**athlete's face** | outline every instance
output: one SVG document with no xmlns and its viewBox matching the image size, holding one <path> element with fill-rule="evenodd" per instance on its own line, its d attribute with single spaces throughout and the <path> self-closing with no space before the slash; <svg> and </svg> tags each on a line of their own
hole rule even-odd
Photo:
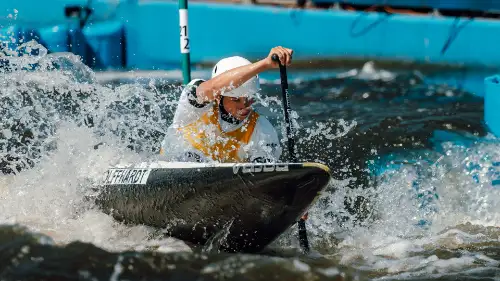
<svg viewBox="0 0 500 281">
<path fill-rule="evenodd" d="M 233 117 L 241 121 L 245 119 L 252 111 L 251 106 L 255 100 L 244 97 L 238 97 L 240 98 L 232 97 L 224 97 L 226 98 L 222 99 L 223 105 L 226 111 L 230 113 Z"/>
</svg>

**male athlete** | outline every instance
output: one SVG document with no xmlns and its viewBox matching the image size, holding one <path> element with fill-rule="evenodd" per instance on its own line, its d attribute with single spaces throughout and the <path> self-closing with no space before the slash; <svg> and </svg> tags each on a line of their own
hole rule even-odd
<svg viewBox="0 0 500 281">
<path fill-rule="evenodd" d="M 213 67 L 211 80 L 193 79 L 182 92 L 173 121 L 162 143 L 160 153 L 170 161 L 197 162 L 274 162 L 278 161 L 281 153 L 277 132 L 268 120 L 252 109 L 253 97 L 260 89 L 258 74 L 269 69 L 278 68 L 279 64 L 271 59 L 272 54 L 277 54 L 282 64 L 288 66 L 291 62 L 293 50 L 287 48 L 274 47 L 266 58 L 253 63 L 241 57 L 235 56 L 222 59 Z"/>
</svg>

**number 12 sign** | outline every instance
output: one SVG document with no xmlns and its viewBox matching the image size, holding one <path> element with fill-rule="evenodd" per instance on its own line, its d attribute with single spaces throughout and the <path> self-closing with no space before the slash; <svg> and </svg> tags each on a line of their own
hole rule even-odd
<svg viewBox="0 0 500 281">
<path fill-rule="evenodd" d="M 179 9 L 180 23 L 180 43 L 181 53 L 190 53 L 189 41 L 188 30 L 188 18 L 187 9 Z"/>
</svg>

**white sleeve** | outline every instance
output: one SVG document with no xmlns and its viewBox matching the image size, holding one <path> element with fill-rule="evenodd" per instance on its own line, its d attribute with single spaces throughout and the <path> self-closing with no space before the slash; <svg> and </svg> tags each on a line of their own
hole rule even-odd
<svg viewBox="0 0 500 281">
<path fill-rule="evenodd" d="M 278 162 L 282 152 L 277 133 L 275 129 L 269 121 L 265 117 L 261 116 L 257 119 L 257 123 L 249 143 L 248 149 L 249 161 L 252 162 Z"/>
<path fill-rule="evenodd" d="M 197 103 L 196 98 L 196 88 L 205 80 L 199 79 L 194 79 L 184 88 L 179 99 L 176 111 L 175 112 L 172 124 L 172 127 L 176 128 L 185 126 L 199 119 L 210 107 L 210 103 L 201 104 Z"/>
</svg>

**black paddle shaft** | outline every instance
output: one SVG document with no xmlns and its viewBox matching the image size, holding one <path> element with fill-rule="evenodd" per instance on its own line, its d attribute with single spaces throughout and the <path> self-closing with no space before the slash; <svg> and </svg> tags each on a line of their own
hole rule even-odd
<svg viewBox="0 0 500 281">
<path fill-rule="evenodd" d="M 277 54 L 272 54 L 272 60 L 278 63 L 280 68 L 280 72 L 282 95 L 282 100 L 284 112 L 284 116 L 286 125 L 286 129 L 288 148 L 290 156 L 290 162 L 295 163 L 297 160 L 295 152 L 295 143 L 293 135 L 293 129 L 292 124 L 290 120 L 290 114 L 291 108 L 289 100 L 288 85 L 287 77 L 286 66 L 281 63 Z"/>
<path fill-rule="evenodd" d="M 293 134 L 292 126 L 289 115 L 290 115 L 291 108 L 289 100 L 288 85 L 287 77 L 286 66 L 281 63 L 277 54 L 273 54 L 271 59 L 279 64 L 280 72 L 283 105 L 286 128 L 288 146 L 291 162 L 297 162 L 297 158 L 295 152 L 295 144 Z M 298 222 L 298 228 L 299 242 L 302 249 L 304 253 L 309 253 L 309 245 L 306 228 L 305 221 L 302 217 Z"/>
</svg>

